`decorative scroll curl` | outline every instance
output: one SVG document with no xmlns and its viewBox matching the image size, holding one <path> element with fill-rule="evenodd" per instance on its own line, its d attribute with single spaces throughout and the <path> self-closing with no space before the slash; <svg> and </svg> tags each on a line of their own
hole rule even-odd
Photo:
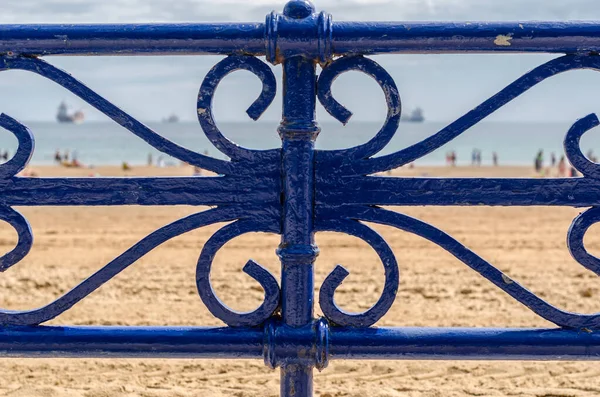
<svg viewBox="0 0 600 397">
<path fill-rule="evenodd" d="M 505 105 L 548 78 L 567 71 L 582 69 L 600 70 L 600 57 L 584 55 L 566 55 L 550 61 L 528 72 L 476 107 L 428 138 L 396 152 L 378 157 L 371 157 L 385 146 L 396 132 L 400 115 L 400 103 L 393 80 L 383 68 L 371 61 L 358 56 L 343 57 L 335 61 L 329 66 L 325 68 L 319 80 L 319 97 L 324 106 L 334 117 L 343 122 L 347 121 L 350 112 L 332 99 L 330 90 L 331 82 L 342 72 L 353 69 L 361 70 L 376 78 L 386 93 L 386 98 L 388 109 L 388 118 L 382 129 L 374 139 L 356 148 L 330 151 L 319 151 L 317 158 L 319 164 L 318 168 L 323 170 L 333 168 L 331 173 L 336 176 L 367 175 L 392 169 L 408 164 L 430 153 L 446 144 Z M 358 150 L 360 156 L 355 157 L 352 150 Z M 357 149 L 369 144 L 369 149 Z M 587 117 L 584 122 L 589 124 Z"/>
<path fill-rule="evenodd" d="M 279 149 L 259 151 L 242 148 L 227 139 L 217 128 L 212 111 L 212 100 L 218 85 L 225 76 L 236 70 L 248 70 L 263 82 L 262 94 L 248 109 L 247 114 L 255 120 L 270 106 L 276 94 L 276 80 L 269 66 L 253 56 L 232 55 L 219 62 L 205 77 L 198 95 L 198 120 L 208 139 L 232 161 L 225 161 L 206 156 L 180 146 L 156 133 L 65 72 L 36 57 L 0 55 L 0 71 L 15 69 L 33 72 L 62 86 L 158 150 L 187 163 L 228 176 L 212 178 L 215 182 L 200 184 L 219 188 L 208 194 L 214 201 L 236 204 L 196 214 L 170 224 L 149 235 L 70 291 L 49 304 L 33 310 L 21 311 L 0 310 L 0 325 L 36 325 L 52 319 L 70 308 L 154 248 L 177 235 L 216 222 L 238 221 L 227 226 L 212 237 L 202 251 L 198 265 L 198 283 L 200 296 L 215 315 L 231 325 L 258 325 L 269 317 L 279 306 L 279 286 L 273 276 L 251 260 L 244 269 L 262 285 L 266 293 L 266 300 L 255 312 L 243 314 L 230 311 L 220 303 L 210 288 L 204 289 L 204 275 L 208 276 L 213 255 L 226 241 L 240 234 L 252 231 L 261 231 L 279 233 L 278 202 L 268 201 L 271 196 L 276 196 L 280 181 L 281 154 Z M 25 180 L 15 176 L 28 165 L 34 151 L 34 137 L 27 127 L 3 113 L 0 117 L 0 126 L 11 132 L 18 139 L 18 148 L 14 157 L 0 167 L 0 184 L 9 191 L 19 182 L 21 189 Z M 17 232 L 19 239 L 16 247 L 0 258 L 0 271 L 6 270 L 24 258 L 31 248 L 33 237 L 27 220 L 10 207 L 9 201 L 6 206 L 0 206 L 0 219 L 10 224 Z M 79 205 L 89 202 L 95 205 L 110 203 L 106 198 L 85 197 L 94 181 L 73 180 L 61 191 L 44 194 L 79 193 L 74 202 Z M 152 204 L 166 204 L 176 200 L 177 192 L 181 192 L 185 203 L 185 189 L 191 181 L 174 182 L 164 184 L 172 194 L 156 200 Z M 263 189 L 263 194 L 249 195 L 247 187 L 238 178 L 254 177 L 253 189 Z M 134 192 L 127 191 L 127 195 L 136 195 L 140 185 L 132 183 Z M 35 192 L 36 183 L 32 180 L 29 188 L 28 193 Z M 119 187 L 127 187 L 126 182 Z M 43 186 L 52 186 L 51 182 Z"/>
<path fill-rule="evenodd" d="M 0 166 L 0 179 L 6 179 L 14 176 L 26 168 L 33 154 L 35 143 L 33 135 L 28 128 L 6 114 L 2 113 L 0 116 L 0 126 L 9 131 L 17 138 L 18 144 L 17 150 L 12 158 Z"/>
<path fill-rule="evenodd" d="M 247 326 L 256 326 L 267 320 L 279 307 L 280 297 L 280 290 L 277 280 L 270 272 L 252 260 L 248 261 L 242 270 L 257 281 L 265 291 L 265 298 L 262 304 L 254 311 L 243 313 L 235 311 L 223 303 L 215 294 L 210 279 L 211 266 L 217 252 L 229 241 L 243 234 L 251 232 L 264 232 L 279 233 L 279 228 L 277 222 L 270 226 L 266 226 L 250 220 L 240 220 L 224 227 L 214 234 L 205 244 L 198 261 L 196 273 L 196 283 L 200 297 L 210 312 L 228 325 L 236 327 Z"/>
<path fill-rule="evenodd" d="M 590 114 L 583 118 L 576 121 L 567 133 L 564 142 L 564 147 L 567 158 L 574 167 L 586 177 L 600 179 L 600 164 L 595 163 L 586 158 L 583 153 L 580 146 L 580 139 L 585 133 L 593 128 L 599 126 L 600 122 L 595 114 Z"/>
<path fill-rule="evenodd" d="M 332 212 L 343 219 L 348 217 L 390 226 L 420 236 L 441 247 L 519 302 L 526 306 L 537 315 L 561 327 L 580 329 L 600 329 L 600 313 L 588 314 L 573 313 L 557 308 L 524 287 L 449 235 L 431 225 L 406 215 L 374 207 L 346 206 Z M 600 260 L 588 253 L 583 246 L 583 236 L 589 227 L 600 220 L 600 208 L 594 208 L 585 212 L 575 219 L 569 233 L 568 241 L 570 250 L 575 259 L 586 268 L 600 275 Z"/>
<path fill-rule="evenodd" d="M 241 210 L 230 208 L 219 208 L 187 216 L 159 229 L 144 238 L 71 290 L 47 305 L 36 309 L 21 311 L 0 310 L 0 326 L 15 325 L 37 325 L 52 319 L 69 309 L 104 284 L 149 252 L 165 242 L 179 235 L 210 224 L 229 221 L 241 216 Z M 19 243 L 15 249 L 0 259 L 3 270 L 19 262 L 27 253 L 31 246 L 32 238 L 26 221 L 17 213 L 13 209 L 0 209 L 0 219 L 5 220 L 15 227 L 19 233 Z"/>
<path fill-rule="evenodd" d="M 7 222 L 17 232 L 18 238 L 17 244 L 13 250 L 0 257 L 0 272 L 4 271 L 21 261 L 29 252 L 33 243 L 33 235 L 28 221 L 17 211 L 9 207 L 0 206 L 0 220 Z"/>
<path fill-rule="evenodd" d="M 224 77 L 237 70 L 247 70 L 259 78 L 263 84 L 261 94 L 251 106 L 247 109 L 247 113 L 253 120 L 257 120 L 270 105 L 276 96 L 276 79 L 269 66 L 257 58 L 243 55 L 231 55 L 221 61 L 210 70 L 203 81 L 198 95 L 197 108 L 198 119 L 206 135 L 216 148 L 235 161 L 256 161 L 261 154 L 270 153 L 274 150 L 262 151 L 245 149 L 237 145 L 225 137 L 217 127 L 214 118 L 212 108 L 212 102 L 216 89 Z"/>
<path fill-rule="evenodd" d="M 374 155 L 383 149 L 393 137 L 399 125 L 401 112 L 401 102 L 397 87 L 391 76 L 378 64 L 373 60 L 359 56 L 349 56 L 337 59 L 325 67 L 318 80 L 318 96 L 319 100 L 326 110 L 341 123 L 346 124 L 352 115 L 350 111 L 333 98 L 331 87 L 336 78 L 343 73 L 354 70 L 359 71 L 373 78 L 381 88 L 384 94 L 388 110 L 384 124 L 374 137 L 369 141 L 361 145 L 347 149 L 332 151 L 339 158 L 363 159 Z"/>
<path fill-rule="evenodd" d="M 218 83 L 228 74 L 236 70 L 249 70 L 263 81 L 263 89 L 261 95 L 248 110 L 249 116 L 256 120 L 271 103 L 275 96 L 276 86 L 275 78 L 268 65 L 252 56 L 233 55 L 223 60 L 210 71 L 202 84 L 198 98 L 198 118 L 207 137 L 217 148 L 234 160 L 246 160 L 245 164 L 240 165 L 206 156 L 183 147 L 163 137 L 110 102 L 67 73 L 38 58 L 21 56 L 17 57 L 5 55 L 0 57 L 0 71 L 11 70 L 22 70 L 35 73 L 58 84 L 71 92 L 158 150 L 181 161 L 221 174 L 245 174 L 275 172 L 279 150 L 256 151 L 242 148 L 227 139 L 217 128 L 212 115 L 212 99 Z M 7 116 L 1 124 L 16 134 L 25 127 Z M 23 150 L 28 148 L 24 140 L 18 137 Z M 19 159 L 19 164 L 23 164 L 21 156 L 18 152 L 15 161 Z M 262 167 L 255 164 L 260 161 L 266 162 Z M 3 170 L 12 170 L 12 165 Z"/>
<path fill-rule="evenodd" d="M 317 231 L 329 231 L 342 232 L 359 238 L 368 243 L 378 254 L 383 264 L 385 272 L 385 280 L 382 294 L 376 303 L 365 312 L 356 314 L 347 312 L 337 306 L 334 299 L 335 291 L 350 273 L 344 267 L 337 265 L 324 281 L 320 289 L 319 298 L 319 303 L 325 317 L 336 325 L 359 327 L 367 327 L 376 323 L 391 307 L 397 294 L 399 282 L 399 269 L 394 255 L 390 247 L 380 235 L 372 229 L 358 221 L 343 219 L 332 219 L 317 225 Z"/>
<path fill-rule="evenodd" d="M 600 259 L 588 252 L 583 241 L 585 235 L 590 227 L 596 223 L 600 222 L 600 207 L 593 207 L 582 213 L 576 218 L 574 220 L 569 229 L 567 237 L 567 242 L 568 248 L 572 256 L 576 261 L 589 270 L 600 276 Z"/>
</svg>

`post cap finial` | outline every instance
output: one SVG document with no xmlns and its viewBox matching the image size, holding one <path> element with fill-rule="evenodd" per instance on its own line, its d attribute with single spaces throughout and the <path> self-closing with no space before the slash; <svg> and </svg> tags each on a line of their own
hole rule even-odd
<svg viewBox="0 0 600 397">
<path fill-rule="evenodd" d="M 285 5 L 284 10 L 284 15 L 291 18 L 297 19 L 301 19 L 306 18 L 311 15 L 315 12 L 315 7 L 313 3 L 309 0 L 291 0 Z"/>
</svg>

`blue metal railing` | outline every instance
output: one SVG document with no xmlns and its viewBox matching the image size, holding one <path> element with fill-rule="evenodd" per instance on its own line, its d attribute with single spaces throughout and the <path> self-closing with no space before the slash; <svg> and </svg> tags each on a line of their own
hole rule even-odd
<svg viewBox="0 0 600 397">
<path fill-rule="evenodd" d="M 550 305 L 441 230 L 419 220 L 382 208 L 378 205 L 531 205 L 591 207 L 574 220 L 568 234 L 568 248 L 575 259 L 586 268 L 600 275 L 600 260 L 587 252 L 582 241 L 588 228 L 600 220 L 600 165 L 587 160 L 579 146 L 580 136 L 600 123 L 593 113 L 575 122 L 563 141 L 568 159 L 584 177 L 567 179 L 539 179 L 383 178 L 372 174 L 405 165 L 440 147 L 542 81 L 562 72 L 584 68 L 600 70 L 600 23 L 394 23 L 334 22 L 328 13 L 317 14 L 309 1 L 291 0 L 282 14 L 270 13 L 264 23 L 129 25 L 0 25 L 0 70 L 19 69 L 36 73 L 64 87 L 155 148 L 179 160 L 215 172 L 219 176 L 199 178 L 23 178 L 16 175 L 28 164 L 34 149 L 34 136 L 24 125 L 4 114 L 0 116 L 0 125 L 14 134 L 20 144 L 14 157 L 0 168 L 0 219 L 12 225 L 20 236 L 16 248 L 0 258 L 0 270 L 7 270 L 26 256 L 34 242 L 28 222 L 12 206 L 77 205 L 211 205 L 215 208 L 190 215 L 153 232 L 70 291 L 45 306 L 30 311 L 0 311 L 0 355 L 15 357 L 139 357 L 262 358 L 269 367 L 281 367 L 281 392 L 282 396 L 312 396 L 312 368 L 323 369 L 331 359 L 488 359 L 591 360 L 600 358 L 600 314 L 573 314 Z M 398 264 L 387 242 L 362 221 L 394 226 L 436 243 L 539 316 L 559 326 L 555 329 L 410 328 L 371 328 L 393 305 L 399 282 Z M 188 150 L 162 137 L 65 72 L 41 60 L 42 55 L 227 54 L 206 76 L 198 94 L 198 119 L 207 138 L 231 160 L 220 160 Z M 155 247 L 185 232 L 218 222 L 229 222 L 207 241 L 198 260 L 196 278 L 199 296 L 212 314 L 228 325 L 222 328 L 182 327 L 60 327 L 39 325 L 60 315 Z M 365 54 L 417 52 L 421 53 L 490 52 L 544 52 L 565 54 L 525 74 L 489 99 L 427 139 L 392 154 L 373 157 L 385 147 L 398 129 L 402 104 L 392 76 Z M 334 303 L 335 291 L 349 274 L 343 267 L 337 266 L 320 286 L 319 303 L 325 318 L 313 318 L 313 265 L 318 253 L 313 234 L 320 231 L 336 231 L 356 236 L 375 248 L 384 266 L 385 282 L 380 299 L 364 313 L 347 313 Z M 270 67 L 256 56 L 265 56 L 269 63 L 282 64 L 284 101 L 280 128 L 281 148 L 259 151 L 239 147 L 222 134 L 212 116 L 212 98 L 221 80 L 232 71 L 248 70 L 262 81 L 262 93 L 247 111 L 256 120 L 274 99 L 278 83 Z M 265 290 L 265 301 L 253 312 L 239 313 L 222 304 L 211 287 L 210 272 L 215 253 L 228 241 L 247 232 L 280 233 L 281 281 L 252 260 L 244 268 Z M 326 151 L 313 149 L 320 130 L 314 116 L 317 99 L 339 122 L 346 123 L 352 114 L 332 97 L 331 84 L 341 74 L 355 69 L 374 78 L 385 94 L 388 110 L 384 125 L 371 140 L 354 148 Z M 317 77 L 316 64 L 324 68 Z"/>
</svg>

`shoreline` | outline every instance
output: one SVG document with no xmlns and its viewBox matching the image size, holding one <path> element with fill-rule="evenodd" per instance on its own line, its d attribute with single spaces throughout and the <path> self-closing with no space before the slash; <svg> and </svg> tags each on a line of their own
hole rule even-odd
<svg viewBox="0 0 600 397">
<path fill-rule="evenodd" d="M 143 165 L 139 166 L 129 165 L 131 169 L 123 170 L 122 166 L 114 165 L 91 167 L 66 167 L 58 165 L 29 166 L 18 175 L 23 176 L 48 177 L 112 177 L 155 176 L 159 177 L 176 176 L 194 176 L 194 167 L 186 165 L 162 167 Z M 527 166 L 459 166 L 454 167 L 446 166 L 416 166 L 412 168 L 408 166 L 377 174 L 383 176 L 432 177 L 504 177 L 508 178 L 529 177 L 541 177 L 535 173 L 533 167 Z M 202 170 L 203 176 L 215 175 L 211 171 Z M 549 176 L 554 176 L 556 170 L 552 168 Z M 33 171 L 34 175 L 30 175 Z"/>
</svg>

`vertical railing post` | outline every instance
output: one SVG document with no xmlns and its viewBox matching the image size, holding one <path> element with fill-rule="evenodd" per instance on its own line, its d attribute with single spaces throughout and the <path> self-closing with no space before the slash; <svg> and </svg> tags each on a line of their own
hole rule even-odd
<svg viewBox="0 0 600 397">
<path fill-rule="evenodd" d="M 314 59 L 308 59 L 301 56 L 287 58 L 283 63 L 283 116 L 279 131 L 282 141 L 282 172 L 284 196 L 283 225 L 282 239 L 278 252 L 282 265 L 282 318 L 284 326 L 295 327 L 310 326 L 313 320 L 313 265 L 319 251 L 314 243 L 313 220 L 314 190 L 314 142 L 320 130 L 315 119 L 316 87 L 316 63 Z M 289 360 L 281 365 L 281 396 L 307 397 L 313 395 L 313 365 L 299 360 Z M 311 13 L 292 12 L 286 7 L 284 15 L 298 19 L 308 17 Z"/>
</svg>

